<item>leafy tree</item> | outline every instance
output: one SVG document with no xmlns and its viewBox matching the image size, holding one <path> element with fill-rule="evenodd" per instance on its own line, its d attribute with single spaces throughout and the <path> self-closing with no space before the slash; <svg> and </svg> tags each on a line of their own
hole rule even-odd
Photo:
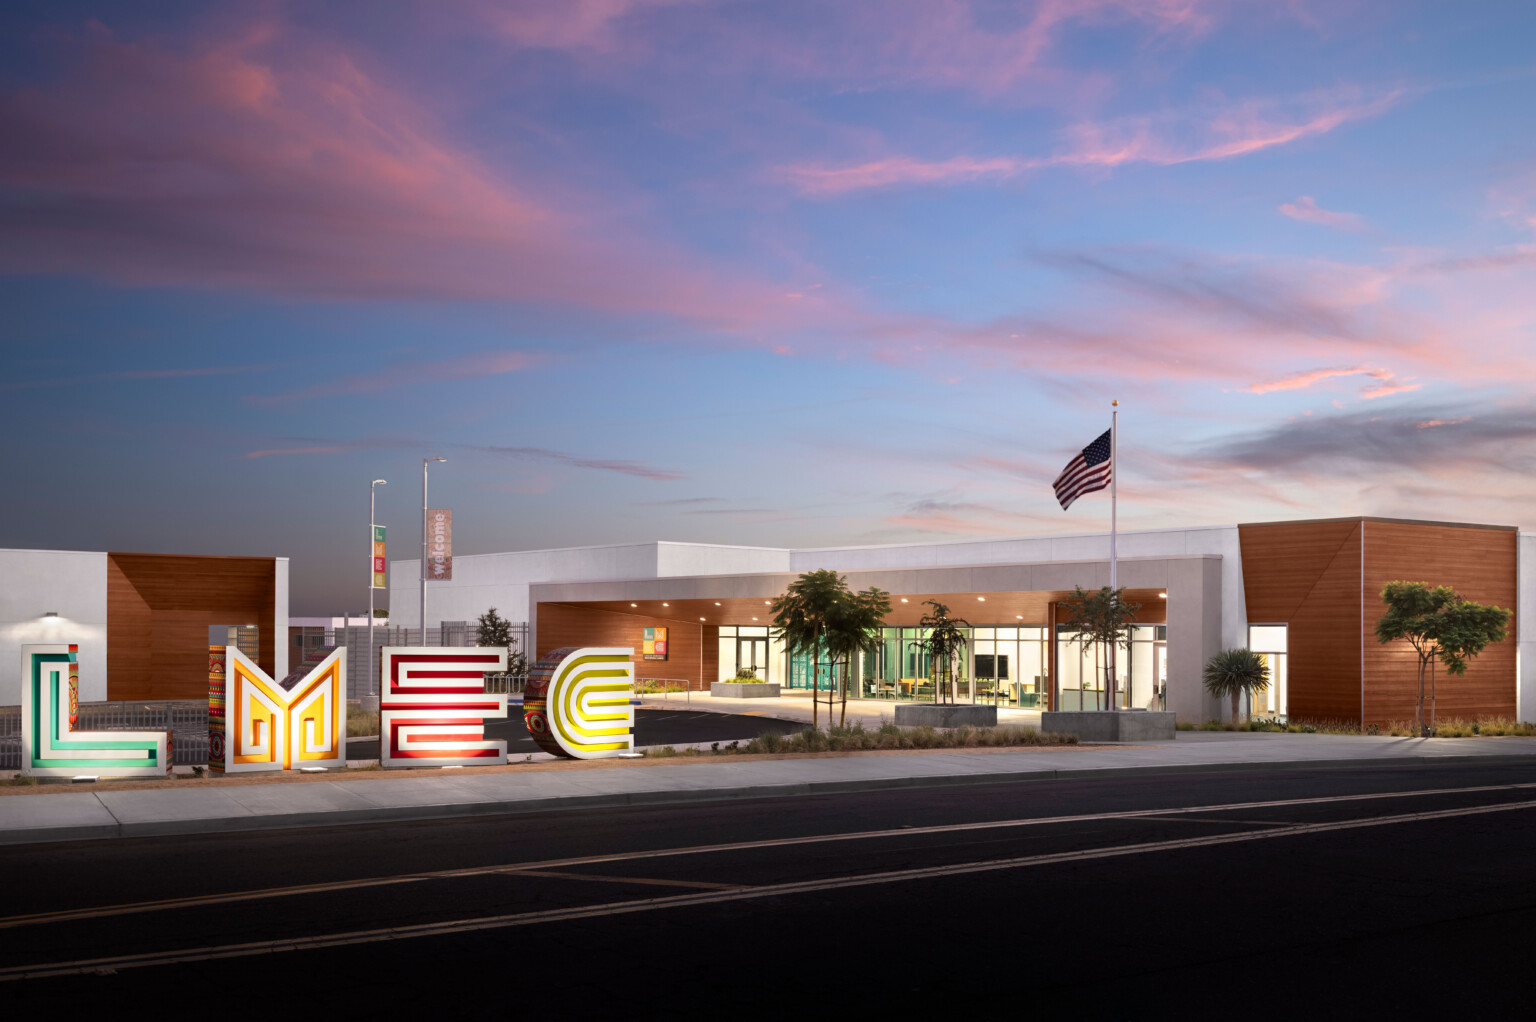
<svg viewBox="0 0 1536 1022">
<path fill-rule="evenodd" d="M 833 678 L 840 678 L 841 696 L 840 726 L 846 726 L 846 708 L 853 657 L 860 652 L 873 655 L 879 651 L 884 620 L 890 609 L 889 593 L 873 587 L 858 593 L 851 592 L 844 586 L 834 613 L 829 618 L 823 637 L 823 647 L 829 659 L 841 668 Z M 829 725 L 831 713 L 829 703 Z"/>
<path fill-rule="evenodd" d="M 838 612 L 838 604 L 848 591 L 845 578 L 833 570 L 824 569 L 805 573 L 786 587 L 785 593 L 773 601 L 770 609 L 774 617 L 775 635 L 783 641 L 790 655 L 808 656 L 812 663 L 813 727 L 819 727 L 819 693 L 817 688 L 816 667 L 820 664 L 823 653 L 822 643 L 830 621 Z M 832 711 L 829 691 L 829 719 Z"/>
<path fill-rule="evenodd" d="M 928 655 L 932 669 L 937 666 L 934 689 L 935 703 L 942 702 L 941 695 L 947 695 L 949 702 L 955 702 L 956 661 L 964 652 L 969 640 L 968 630 L 972 627 L 967 620 L 950 616 L 948 606 L 930 599 L 923 604 L 933 609 L 919 620 L 920 627 L 925 630 L 925 637 L 917 643 Z"/>
<path fill-rule="evenodd" d="M 1385 585 L 1381 597 L 1388 610 L 1376 623 L 1375 634 L 1382 645 L 1405 639 L 1417 653 L 1418 684 L 1415 725 L 1420 734 L 1429 734 L 1434 714 L 1434 698 L 1432 690 L 1430 720 L 1426 723 L 1424 709 L 1427 670 L 1438 660 L 1452 676 L 1464 676 L 1469 660 L 1475 658 L 1488 645 L 1503 641 L 1511 614 L 1509 610 L 1464 599 L 1449 586 L 1430 587 L 1428 583 L 1396 580 Z"/>
<path fill-rule="evenodd" d="M 846 720 L 847 680 L 853 654 L 862 651 L 870 652 L 878 649 L 881 625 L 890 608 L 888 594 L 874 587 L 856 594 L 848 588 L 845 577 L 830 569 L 806 572 L 787 587 L 785 593 L 774 601 L 770 609 L 774 616 L 775 636 L 783 641 L 790 654 L 810 657 L 813 665 L 813 727 L 819 727 L 819 691 L 816 686 L 815 668 L 825 663 L 831 671 L 828 704 L 829 727 L 831 723 L 833 698 L 840 683 L 842 688 L 843 716 Z"/>
<path fill-rule="evenodd" d="M 1077 585 L 1073 594 L 1061 604 L 1067 615 L 1065 623 L 1072 634 L 1071 638 L 1085 646 L 1090 642 L 1108 650 L 1109 655 L 1104 658 L 1106 710 L 1115 706 L 1116 682 L 1114 674 L 1114 652 L 1117 647 L 1130 648 L 1131 636 L 1129 625 L 1134 619 L 1140 604 L 1127 603 L 1123 598 L 1124 588 L 1114 589 L 1106 586 L 1090 593 Z"/>
<path fill-rule="evenodd" d="M 1221 650 L 1208 660 L 1203 671 L 1204 685 L 1208 692 L 1219 698 L 1225 696 L 1230 698 L 1232 723 L 1237 724 L 1241 696 L 1265 690 L 1269 682 L 1269 671 L 1266 657 L 1245 648 Z"/>
<path fill-rule="evenodd" d="M 479 617 L 476 632 L 476 646 L 506 648 L 508 656 L 508 672 L 514 675 L 525 675 L 527 671 L 526 657 L 515 649 L 516 641 L 512 634 L 511 623 L 498 615 L 497 609 L 493 607 Z"/>
</svg>

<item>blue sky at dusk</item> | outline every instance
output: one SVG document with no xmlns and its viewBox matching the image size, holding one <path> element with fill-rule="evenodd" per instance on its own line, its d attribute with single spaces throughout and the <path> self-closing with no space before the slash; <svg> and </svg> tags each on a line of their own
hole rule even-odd
<svg viewBox="0 0 1536 1022">
<path fill-rule="evenodd" d="M 977 538 L 1105 529 L 1109 501 L 1096 494 L 1061 512 L 1049 484 L 1066 460 L 1108 426 L 1110 399 L 1121 399 L 1121 525 L 1126 528 L 1366 514 L 1536 526 L 1536 56 L 1536 6 L 1528 3 L 876 0 L 573 0 L 463 3 L 10 3 L 0 14 L 1 415 L 7 434 L 0 546 L 289 555 L 295 614 L 357 612 L 365 593 L 366 486 L 376 476 L 393 558 L 414 556 L 422 456 L 447 456 L 433 471 L 433 505 L 453 506 L 459 554 L 650 539 L 800 546 Z"/>
</svg>

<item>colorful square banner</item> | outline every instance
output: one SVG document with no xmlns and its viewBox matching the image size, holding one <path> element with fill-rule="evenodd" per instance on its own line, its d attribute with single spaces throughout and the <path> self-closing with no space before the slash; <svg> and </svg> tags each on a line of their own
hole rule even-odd
<svg viewBox="0 0 1536 1022">
<path fill-rule="evenodd" d="M 372 588 L 387 588 L 385 526 L 375 524 L 372 528 Z"/>
<path fill-rule="evenodd" d="M 668 660 L 668 629 L 664 627 L 648 627 L 643 630 L 642 658 L 646 660 Z"/>
</svg>

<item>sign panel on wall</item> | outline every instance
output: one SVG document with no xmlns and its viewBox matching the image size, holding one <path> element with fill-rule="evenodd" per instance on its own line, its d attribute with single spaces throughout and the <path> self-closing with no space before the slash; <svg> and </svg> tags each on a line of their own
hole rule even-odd
<svg viewBox="0 0 1536 1022">
<path fill-rule="evenodd" d="M 507 650 L 489 647 L 383 647 L 382 652 L 382 691 L 380 701 L 380 764 L 386 768 L 396 767 L 505 764 L 507 743 L 484 738 L 484 720 L 507 717 L 507 695 L 485 693 L 485 673 L 507 670 Z"/>
<path fill-rule="evenodd" d="M 209 766 L 214 771 L 231 773 L 281 770 L 307 767 L 338 768 L 346 765 L 346 647 L 337 647 L 317 665 L 299 668 L 277 683 L 236 647 L 209 645 Z"/>
<path fill-rule="evenodd" d="M 668 660 L 668 629 L 664 627 L 648 627 L 643 630 L 642 658 L 646 660 Z"/>
<path fill-rule="evenodd" d="M 427 517 L 428 552 L 427 557 L 427 578 L 431 580 L 452 581 L 452 509 L 442 509 L 428 509 Z"/>
<path fill-rule="evenodd" d="M 564 757 L 582 759 L 609 758 L 634 751 L 632 690 L 633 680 L 632 647 L 567 647 L 550 651 L 530 672 L 524 698 L 525 722 L 531 735 L 545 751 Z"/>
<path fill-rule="evenodd" d="M 372 528 L 372 587 L 377 588 L 387 588 L 386 567 L 386 535 L 385 526 L 375 524 Z"/>
<path fill-rule="evenodd" d="M 78 731 L 78 644 L 40 644 L 21 646 L 22 666 L 22 774 L 36 776 L 162 776 L 170 771 L 173 751 L 170 731 Z"/>
</svg>

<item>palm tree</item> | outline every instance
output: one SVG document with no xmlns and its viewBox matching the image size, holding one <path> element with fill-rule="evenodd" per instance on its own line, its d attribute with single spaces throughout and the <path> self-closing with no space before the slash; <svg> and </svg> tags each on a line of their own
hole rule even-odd
<svg viewBox="0 0 1536 1022">
<path fill-rule="evenodd" d="M 950 617 L 948 606 L 930 599 L 923 604 L 934 609 L 919 620 L 920 627 L 926 631 L 926 636 L 917 643 L 928 655 L 932 665 L 942 665 L 943 676 L 948 685 L 948 702 L 955 702 L 955 659 L 964 652 L 969 640 L 968 631 L 972 626 L 966 619 Z M 941 702 L 940 695 L 944 688 L 936 676 L 934 688 L 935 703 Z"/>
<path fill-rule="evenodd" d="M 1235 648 L 1220 651 L 1211 657 L 1205 665 L 1203 675 L 1205 688 L 1216 697 L 1228 696 L 1231 701 L 1232 724 L 1237 725 L 1240 699 L 1243 695 L 1265 690 L 1269 682 L 1269 670 L 1266 658 L 1245 648 Z"/>
</svg>

